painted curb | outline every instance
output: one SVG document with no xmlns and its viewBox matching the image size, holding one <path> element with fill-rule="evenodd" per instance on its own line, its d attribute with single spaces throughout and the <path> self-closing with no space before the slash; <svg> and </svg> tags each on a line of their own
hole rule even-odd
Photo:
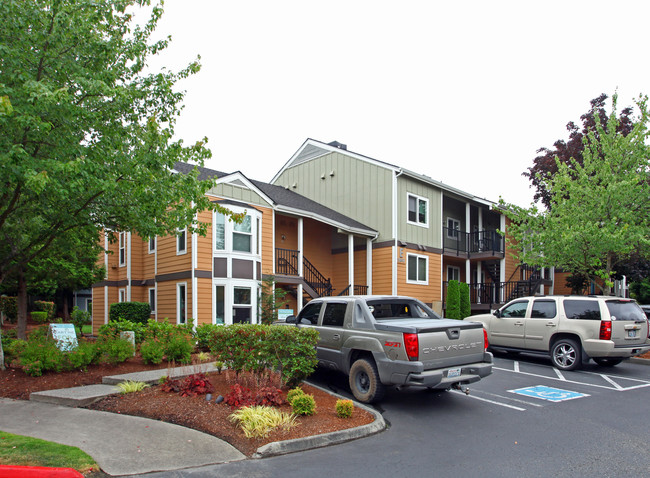
<svg viewBox="0 0 650 478">
<path fill-rule="evenodd" d="M 372 435 L 385 430 L 386 425 L 382 415 L 375 410 L 365 405 L 358 402 L 354 402 L 355 407 L 360 408 L 372 414 L 376 418 L 372 423 L 349 429 L 336 431 L 313 436 L 269 443 L 257 449 L 256 453 L 251 457 L 258 459 L 302 451 L 338 444 Z M 326 392 L 341 399 L 347 398 L 315 385 L 309 384 L 311 386 Z"/>
</svg>

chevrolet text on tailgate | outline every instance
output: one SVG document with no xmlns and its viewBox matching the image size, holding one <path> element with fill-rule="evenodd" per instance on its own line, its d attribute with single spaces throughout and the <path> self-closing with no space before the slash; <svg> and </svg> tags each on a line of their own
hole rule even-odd
<svg viewBox="0 0 650 478">
<path fill-rule="evenodd" d="M 467 391 L 466 386 L 492 373 L 492 354 L 486 351 L 487 343 L 482 324 L 459 321 L 442 318 L 417 299 L 397 296 L 347 296 L 343 297 L 326 297 L 312 300 L 295 316 L 288 317 L 285 323 L 305 327 L 313 327 L 320 332 L 316 351 L 320 365 L 347 373 L 352 392 L 359 401 L 367 403 L 378 401 L 382 398 L 388 386 L 415 386 L 433 389 L 447 389 L 454 388 Z"/>
</svg>

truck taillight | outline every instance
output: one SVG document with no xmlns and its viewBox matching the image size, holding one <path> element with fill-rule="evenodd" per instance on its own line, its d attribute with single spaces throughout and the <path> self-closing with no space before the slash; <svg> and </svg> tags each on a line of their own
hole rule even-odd
<svg viewBox="0 0 650 478">
<path fill-rule="evenodd" d="M 410 361 L 418 361 L 419 357 L 419 342 L 417 334 L 407 333 L 403 334 L 404 339 L 404 343 L 407 356 Z"/>
<path fill-rule="evenodd" d="M 611 340 L 612 332 L 612 326 L 611 321 L 601 321 L 600 328 L 599 339 L 602 340 Z"/>
<path fill-rule="evenodd" d="M 484 337 L 484 348 L 486 351 L 489 345 L 487 331 L 484 327 L 483 329 Z"/>
</svg>

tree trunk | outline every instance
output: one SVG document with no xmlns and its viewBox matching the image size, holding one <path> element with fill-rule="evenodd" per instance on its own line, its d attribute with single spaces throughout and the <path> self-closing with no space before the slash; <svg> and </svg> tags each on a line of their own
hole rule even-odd
<svg viewBox="0 0 650 478">
<path fill-rule="evenodd" d="M 27 290 L 24 268 L 20 268 L 18 272 L 18 283 L 17 306 L 17 339 L 27 340 L 27 307 L 28 309 Z"/>
<path fill-rule="evenodd" d="M 70 322 L 69 304 L 68 303 L 69 295 L 67 291 L 64 291 L 62 295 L 63 309 L 63 316 L 64 322 Z"/>
<path fill-rule="evenodd" d="M 4 355 L 3 349 L 2 346 L 2 331 L 0 327 L 0 370 L 5 370 Z"/>
</svg>

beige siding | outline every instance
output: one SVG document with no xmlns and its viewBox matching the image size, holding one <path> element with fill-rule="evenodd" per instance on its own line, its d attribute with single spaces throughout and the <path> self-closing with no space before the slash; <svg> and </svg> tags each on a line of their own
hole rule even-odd
<svg viewBox="0 0 650 478">
<path fill-rule="evenodd" d="M 441 213 L 442 191 L 430 185 L 401 175 L 398 179 L 398 238 L 409 243 L 413 243 L 435 248 L 442 248 L 441 240 L 442 222 Z M 428 200 L 428 209 L 427 213 L 428 227 L 410 224 L 407 222 L 408 218 L 408 206 L 407 197 L 409 193 Z"/>
<path fill-rule="evenodd" d="M 266 205 L 269 203 L 255 192 L 245 187 L 235 185 L 227 183 L 220 183 L 210 190 L 207 194 L 212 196 L 216 196 L 220 198 L 227 198 L 232 199 L 253 205 Z"/>
</svg>

